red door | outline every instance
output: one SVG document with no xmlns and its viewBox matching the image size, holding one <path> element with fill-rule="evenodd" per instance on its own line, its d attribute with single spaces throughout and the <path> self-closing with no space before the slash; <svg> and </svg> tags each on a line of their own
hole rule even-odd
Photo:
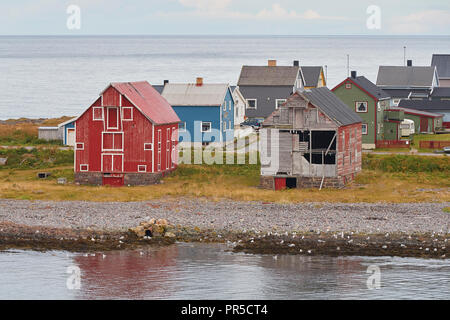
<svg viewBox="0 0 450 320">
<path fill-rule="evenodd" d="M 123 175 L 115 175 L 114 174 L 107 176 L 103 176 L 103 182 L 102 180 L 103 185 L 107 185 L 116 187 L 123 186 L 124 184 L 124 179 Z"/>
<path fill-rule="evenodd" d="M 105 172 L 110 173 L 114 172 L 118 173 L 119 172 L 123 172 L 123 155 L 121 154 L 102 154 L 102 172 Z"/>
<path fill-rule="evenodd" d="M 286 189 L 286 178 L 274 178 L 275 184 L 275 190 L 281 190 Z"/>
<path fill-rule="evenodd" d="M 428 119 L 425 117 L 421 117 L 420 120 L 420 132 L 428 132 Z"/>
<path fill-rule="evenodd" d="M 107 129 L 118 129 L 119 127 L 119 108 L 115 107 L 107 107 Z"/>
</svg>

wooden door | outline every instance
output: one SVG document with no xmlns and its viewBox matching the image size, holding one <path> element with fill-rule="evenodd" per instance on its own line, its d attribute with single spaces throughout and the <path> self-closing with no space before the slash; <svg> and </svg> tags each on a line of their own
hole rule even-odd
<svg viewBox="0 0 450 320">
<path fill-rule="evenodd" d="M 428 118 L 424 117 L 421 117 L 420 120 L 420 132 L 428 132 Z"/>
</svg>

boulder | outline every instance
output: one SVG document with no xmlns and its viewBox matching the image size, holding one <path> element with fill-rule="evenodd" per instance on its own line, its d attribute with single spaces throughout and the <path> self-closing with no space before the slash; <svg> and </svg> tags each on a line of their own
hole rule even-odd
<svg viewBox="0 0 450 320">
<path fill-rule="evenodd" d="M 135 234 L 136 234 L 136 236 L 140 237 L 144 237 L 145 235 L 145 228 L 142 226 L 137 226 L 139 227 L 131 228 L 130 227 L 129 231 Z"/>
<path fill-rule="evenodd" d="M 175 238 L 177 236 L 172 232 L 166 232 L 164 236 L 167 237 L 171 238 Z"/>
<path fill-rule="evenodd" d="M 9 158 L 0 158 L 0 165 L 6 165 L 7 163 L 7 159 Z"/>
</svg>

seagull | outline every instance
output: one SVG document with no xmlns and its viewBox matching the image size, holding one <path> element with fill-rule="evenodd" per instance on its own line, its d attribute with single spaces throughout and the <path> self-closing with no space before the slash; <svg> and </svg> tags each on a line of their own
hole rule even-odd
<svg viewBox="0 0 450 320">
<path fill-rule="evenodd" d="M 311 254 L 312 250 L 308 250 L 308 253 Z"/>
</svg>

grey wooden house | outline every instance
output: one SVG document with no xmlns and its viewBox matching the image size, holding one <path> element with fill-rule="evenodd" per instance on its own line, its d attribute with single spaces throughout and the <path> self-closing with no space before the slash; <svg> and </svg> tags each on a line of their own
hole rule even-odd
<svg viewBox="0 0 450 320">
<path fill-rule="evenodd" d="M 361 169 L 362 145 L 362 119 L 327 88 L 323 87 L 307 90 L 298 90 L 288 98 L 286 103 L 276 110 L 263 122 L 260 135 L 261 171 L 261 187 L 278 190 L 286 188 L 317 187 L 341 187 L 353 179 Z"/>
</svg>

